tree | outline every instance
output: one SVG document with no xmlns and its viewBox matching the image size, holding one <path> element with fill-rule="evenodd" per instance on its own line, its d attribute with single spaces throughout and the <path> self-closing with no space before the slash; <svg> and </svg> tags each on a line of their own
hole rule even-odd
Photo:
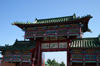
<svg viewBox="0 0 100 66">
<path fill-rule="evenodd" d="M 50 58 L 49 60 L 48 58 L 47 63 L 51 66 L 52 62 Z"/>
<path fill-rule="evenodd" d="M 64 62 L 62 61 L 60 65 L 61 66 L 65 66 Z"/>
</svg>

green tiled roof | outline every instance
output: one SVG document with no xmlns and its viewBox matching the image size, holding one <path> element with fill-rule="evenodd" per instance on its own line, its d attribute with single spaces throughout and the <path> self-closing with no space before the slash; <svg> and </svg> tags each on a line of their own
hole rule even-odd
<svg viewBox="0 0 100 66">
<path fill-rule="evenodd" d="M 9 46 L 2 46 L 1 45 L 0 50 L 27 50 L 35 48 L 37 42 L 35 41 L 17 41 L 13 44 L 15 45 Z"/>
<path fill-rule="evenodd" d="M 100 48 L 100 44 L 99 37 L 97 38 L 80 38 L 73 40 L 72 41 L 70 47 L 71 48 Z"/>
<path fill-rule="evenodd" d="M 23 22 L 19 22 L 17 21 L 13 23 L 12 24 L 12 25 L 19 24 L 38 24 L 51 23 L 63 22 L 76 20 L 79 19 L 83 19 L 88 17 L 92 18 L 92 16 L 90 15 L 85 16 L 81 17 L 76 17 L 75 13 L 73 16 L 68 16 L 55 18 L 43 19 L 37 19 L 36 17 L 35 22 L 31 22 L 33 23 L 27 21 L 27 23 Z"/>
</svg>

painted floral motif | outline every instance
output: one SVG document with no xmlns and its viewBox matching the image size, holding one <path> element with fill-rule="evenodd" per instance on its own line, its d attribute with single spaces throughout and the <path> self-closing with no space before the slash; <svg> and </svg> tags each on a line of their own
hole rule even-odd
<svg viewBox="0 0 100 66">
<path fill-rule="evenodd" d="M 58 43 L 50 43 L 50 48 L 58 48 Z"/>
<path fill-rule="evenodd" d="M 42 45 L 42 49 L 49 49 L 49 43 L 43 43 Z"/>
<path fill-rule="evenodd" d="M 59 48 L 67 48 L 67 42 L 62 42 L 64 43 L 59 43 Z"/>
</svg>

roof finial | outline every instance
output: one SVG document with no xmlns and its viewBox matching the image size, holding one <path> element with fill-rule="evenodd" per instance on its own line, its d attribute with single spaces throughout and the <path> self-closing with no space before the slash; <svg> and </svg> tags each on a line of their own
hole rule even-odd
<svg viewBox="0 0 100 66">
<path fill-rule="evenodd" d="M 73 17 L 74 18 L 76 18 L 76 14 L 74 12 Z"/>
<path fill-rule="evenodd" d="M 38 18 L 34 19 L 37 20 L 37 19 Z"/>
</svg>

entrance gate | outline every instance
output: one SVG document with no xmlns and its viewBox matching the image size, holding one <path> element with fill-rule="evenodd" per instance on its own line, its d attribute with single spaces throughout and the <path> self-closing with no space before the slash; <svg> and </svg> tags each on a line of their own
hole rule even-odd
<svg viewBox="0 0 100 66">
<path fill-rule="evenodd" d="M 70 40 L 68 39 L 64 40 L 60 40 L 52 41 L 44 41 L 40 42 L 40 45 L 39 43 L 40 48 L 39 53 L 41 53 L 37 55 L 41 57 L 38 58 L 39 62 L 38 60 L 39 66 L 43 65 L 42 64 L 42 52 L 51 52 L 56 51 L 54 52 L 59 51 L 66 51 L 67 53 L 67 59 L 66 57 L 67 63 L 66 61 L 67 66 L 71 65 L 70 64 L 70 60 L 69 62 L 70 56 L 70 55 L 69 51 L 70 53 L 69 48 Z"/>
</svg>

